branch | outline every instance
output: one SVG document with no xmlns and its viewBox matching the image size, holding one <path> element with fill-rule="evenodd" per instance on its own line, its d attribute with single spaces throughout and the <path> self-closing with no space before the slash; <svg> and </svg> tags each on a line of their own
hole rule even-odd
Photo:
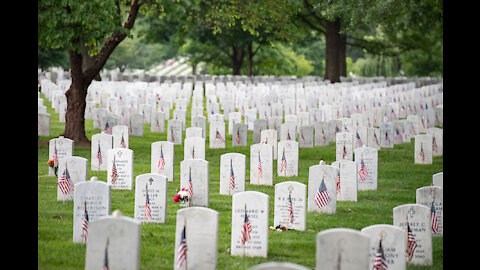
<svg viewBox="0 0 480 270">
<path fill-rule="evenodd" d="M 259 50 L 262 46 L 263 44 L 260 43 L 252 54 L 251 56 L 253 59 L 253 57 Z"/>
<path fill-rule="evenodd" d="M 301 13 L 297 14 L 299 18 L 300 18 L 313 29 L 318 31 L 324 34 L 326 34 L 326 32 L 324 28 L 321 28 L 317 26 L 312 23 L 301 14 L 299 14 Z"/>
<path fill-rule="evenodd" d="M 126 31 L 115 30 L 109 37 L 107 37 L 101 49 L 99 54 L 95 56 L 94 60 L 94 64 L 92 65 L 84 72 L 83 77 L 86 83 L 91 82 L 104 66 L 109 57 L 113 51 L 125 38 L 127 36 Z M 134 24 L 140 7 L 149 0 L 145 0 L 137 4 L 137 0 L 132 0 L 131 3 L 128 17 L 123 26 L 123 28 L 130 31 Z"/>
</svg>

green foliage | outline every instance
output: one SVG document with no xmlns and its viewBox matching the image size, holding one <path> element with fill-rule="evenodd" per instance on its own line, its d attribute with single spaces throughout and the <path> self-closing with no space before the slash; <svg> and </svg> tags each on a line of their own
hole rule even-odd
<svg viewBox="0 0 480 270">
<path fill-rule="evenodd" d="M 376 76 L 393 77 L 402 75 L 401 72 L 401 63 L 399 57 L 382 56 L 366 54 L 366 58 L 359 58 L 353 66 L 351 71 L 357 76 L 371 77 Z"/>
<path fill-rule="evenodd" d="M 82 48 L 79 40 L 83 41 L 87 46 L 93 46 L 89 54 L 97 54 L 101 46 L 101 41 L 109 34 L 116 30 L 123 31 L 120 24 L 121 18 L 117 12 L 117 7 L 114 0 L 65 1 L 52 0 L 38 1 L 38 44 L 44 48 L 55 49 L 65 48 L 66 49 L 81 52 Z"/>
<path fill-rule="evenodd" d="M 64 70 L 68 70 L 69 66 L 69 58 L 67 53 L 66 50 L 62 49 L 46 49 L 40 46 L 38 46 L 38 67 L 42 69 L 47 69 L 48 67 L 57 66 L 61 66 Z"/>
</svg>

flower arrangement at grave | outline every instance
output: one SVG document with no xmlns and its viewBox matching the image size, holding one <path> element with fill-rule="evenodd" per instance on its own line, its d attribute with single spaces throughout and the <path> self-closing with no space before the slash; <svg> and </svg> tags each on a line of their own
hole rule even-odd
<svg viewBox="0 0 480 270">
<path fill-rule="evenodd" d="M 175 202 L 179 202 L 180 204 L 180 206 L 184 207 L 188 206 L 188 202 L 189 198 L 188 193 L 188 189 L 184 188 L 183 188 L 173 197 L 173 201 Z"/>
<path fill-rule="evenodd" d="M 281 225 L 277 225 L 276 227 L 272 226 L 269 227 L 269 231 L 285 231 L 288 229 L 285 226 Z"/>
<path fill-rule="evenodd" d="M 54 160 L 52 159 L 53 160 L 48 160 L 47 165 L 48 165 L 52 168 L 54 168 Z"/>
</svg>

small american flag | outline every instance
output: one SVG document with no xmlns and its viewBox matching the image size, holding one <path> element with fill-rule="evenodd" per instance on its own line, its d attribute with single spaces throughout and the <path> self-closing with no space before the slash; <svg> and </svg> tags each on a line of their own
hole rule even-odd
<svg viewBox="0 0 480 270">
<path fill-rule="evenodd" d="M 378 139 L 376 135 L 376 133 L 374 133 L 373 140 L 373 142 L 377 145 L 379 145 Z"/>
<path fill-rule="evenodd" d="M 434 201 L 432 201 L 431 208 L 431 224 L 433 233 L 437 233 L 439 230 L 439 226 Z"/>
<path fill-rule="evenodd" d="M 144 205 L 145 209 L 145 216 L 146 220 L 150 220 L 151 218 L 151 213 L 150 202 L 148 192 L 148 187 L 146 183 L 146 191 L 145 196 L 146 196 Z"/>
<path fill-rule="evenodd" d="M 364 180 L 365 182 L 366 177 L 368 174 L 366 167 L 364 163 L 364 161 L 362 158 L 361 160 L 358 173 L 363 183 Z"/>
<path fill-rule="evenodd" d="M 372 270 L 387 270 L 388 268 L 385 257 L 382 245 L 382 240 L 380 239 L 378 248 L 377 249 L 375 258 Z"/>
<path fill-rule="evenodd" d="M 339 168 L 337 172 L 336 184 L 337 190 L 337 194 L 341 193 L 340 192 L 340 178 L 341 180 L 340 173 L 340 165 L 339 163 Z"/>
<path fill-rule="evenodd" d="M 257 166 L 258 172 L 258 176 L 259 178 L 263 178 L 263 171 L 261 163 L 262 163 L 261 161 L 260 152 L 258 155 L 258 162 Z"/>
<path fill-rule="evenodd" d="M 108 123 L 109 122 L 106 122 L 104 130 L 105 133 L 110 134 L 112 133 L 111 129 Z"/>
<path fill-rule="evenodd" d="M 414 236 L 407 220 L 406 224 L 407 226 L 407 245 L 406 252 L 408 257 L 408 261 L 411 261 L 413 257 L 414 252 L 417 246 Z"/>
<path fill-rule="evenodd" d="M 285 156 L 285 149 L 283 149 L 282 157 L 281 161 L 280 172 L 285 171 L 286 173 L 287 162 Z"/>
<path fill-rule="evenodd" d="M 251 237 L 250 233 L 252 232 L 252 227 L 249 220 L 247 213 L 247 209 L 245 204 L 244 221 L 241 233 L 241 241 L 243 246 Z"/>
<path fill-rule="evenodd" d="M 438 153 L 438 148 L 435 137 L 433 136 L 432 148 L 433 152 Z"/>
<path fill-rule="evenodd" d="M 195 150 L 193 145 L 192 148 L 192 159 L 195 159 Z"/>
<path fill-rule="evenodd" d="M 115 184 L 115 183 L 118 178 L 117 169 L 116 170 L 115 154 L 114 157 L 112 170 L 111 179 L 111 183 L 112 185 Z"/>
<path fill-rule="evenodd" d="M 306 145 L 305 144 L 305 139 L 302 131 L 301 136 L 302 146 Z"/>
<path fill-rule="evenodd" d="M 191 166 L 189 172 L 188 188 L 188 198 L 191 198 L 193 195 L 193 185 L 191 175 Z"/>
<path fill-rule="evenodd" d="M 86 206 L 86 200 L 84 203 L 84 213 L 82 225 L 82 232 L 83 236 L 82 240 L 85 242 L 86 242 L 88 234 L 88 230 L 89 218 Z"/>
<path fill-rule="evenodd" d="M 62 175 L 59 179 L 58 181 L 58 185 L 61 191 L 64 195 L 66 195 L 71 192 L 74 191 L 74 188 L 72 180 L 70 177 L 70 176 L 68 171 L 66 167 Z"/>
<path fill-rule="evenodd" d="M 186 226 L 184 226 L 181 233 L 181 238 L 180 243 L 177 249 L 176 267 L 179 268 L 181 267 L 186 260 L 187 258 L 187 253 L 186 255 L 187 250 L 186 233 Z"/>
<path fill-rule="evenodd" d="M 342 154 L 342 159 L 345 159 L 347 153 L 346 150 L 346 146 L 344 142 Z"/>
<path fill-rule="evenodd" d="M 321 208 L 328 204 L 330 200 L 330 196 L 329 195 L 323 178 L 322 177 L 322 181 L 315 195 L 315 201 L 318 207 Z"/>
<path fill-rule="evenodd" d="M 99 166 L 103 163 L 102 160 L 102 156 L 101 152 L 100 143 L 98 143 L 98 149 L 96 154 L 96 158 L 97 156 Z"/>
<path fill-rule="evenodd" d="M 54 161 L 55 174 L 56 174 L 58 167 L 59 163 L 57 150 L 56 145 L 56 139 L 54 142 L 53 163 Z"/>
<path fill-rule="evenodd" d="M 126 145 L 123 134 L 122 132 L 121 142 L 120 143 L 121 148 L 126 148 Z"/>
<path fill-rule="evenodd" d="M 171 128 L 170 131 L 170 136 L 171 142 L 175 142 L 175 137 L 173 132 L 173 128 Z"/>
<path fill-rule="evenodd" d="M 388 117 L 385 111 L 384 115 L 383 122 L 388 122 Z"/>
<path fill-rule="evenodd" d="M 324 144 L 325 142 L 326 144 L 326 139 L 325 134 L 323 130 L 323 128 L 321 132 L 321 136 Z"/>
<path fill-rule="evenodd" d="M 231 159 L 231 164 L 230 168 L 231 166 L 230 177 L 230 190 L 234 190 L 235 188 L 235 177 L 232 164 L 232 160 Z"/>
<path fill-rule="evenodd" d="M 401 141 L 402 139 L 402 137 L 398 129 L 396 129 L 395 132 L 396 133 L 395 138 L 395 142 L 399 143 L 403 141 Z"/>
<path fill-rule="evenodd" d="M 358 132 L 356 132 L 356 145 L 361 147 L 363 144 Z"/>
<path fill-rule="evenodd" d="M 160 152 L 160 156 L 158 166 L 157 166 L 159 169 L 159 173 L 163 171 L 164 169 L 165 163 L 163 151 L 162 146 L 161 147 Z"/>
<path fill-rule="evenodd" d="M 289 193 L 289 196 L 287 202 L 288 203 L 287 206 L 287 218 L 288 218 L 290 223 L 292 223 L 294 220 L 293 205 L 291 195 L 291 193 Z"/>
<path fill-rule="evenodd" d="M 237 144 L 240 144 L 240 138 L 239 129 L 237 129 L 237 132 L 235 136 L 235 141 L 236 139 Z"/>
<path fill-rule="evenodd" d="M 422 161 L 426 160 L 425 159 L 425 154 L 423 148 L 423 144 L 421 144 L 420 156 L 421 156 Z"/>
<path fill-rule="evenodd" d="M 287 140 L 291 140 L 291 137 L 289 131 L 287 131 Z"/>
<path fill-rule="evenodd" d="M 391 111 L 391 118 L 394 119 L 396 118 L 396 115 L 393 108 Z"/>
<path fill-rule="evenodd" d="M 109 241 L 108 238 L 107 238 L 105 250 L 104 257 L 104 263 L 102 269 L 103 270 L 109 270 L 108 253 L 108 245 Z"/>
<path fill-rule="evenodd" d="M 386 146 L 390 145 L 390 139 L 388 135 L 388 132 L 386 132 L 385 135 L 385 144 Z"/>
<path fill-rule="evenodd" d="M 223 142 L 225 142 L 224 138 L 222 136 L 218 131 L 217 129 L 215 137 L 217 139 L 219 139 Z"/>
</svg>

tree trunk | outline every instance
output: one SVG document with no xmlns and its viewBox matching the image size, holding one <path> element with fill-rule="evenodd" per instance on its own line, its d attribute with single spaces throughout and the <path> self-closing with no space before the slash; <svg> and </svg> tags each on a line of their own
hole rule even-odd
<svg viewBox="0 0 480 270">
<path fill-rule="evenodd" d="M 84 72 L 88 69 L 92 67 L 94 64 L 94 57 L 93 57 L 88 54 L 88 50 L 92 48 L 92 46 L 87 46 L 82 42 L 83 51 L 82 54 L 82 72 Z M 98 72 L 96 76 L 94 79 L 98 81 L 101 81 L 101 78 L 99 73 Z"/>
<path fill-rule="evenodd" d="M 253 74 L 252 67 L 253 69 L 253 59 L 254 53 L 252 49 L 252 44 L 251 40 L 248 44 L 248 53 L 247 58 L 248 72 L 248 76 L 252 76 Z"/>
<path fill-rule="evenodd" d="M 63 136 L 71 139 L 75 142 L 88 143 L 89 141 L 85 134 L 85 125 L 84 116 L 86 104 L 86 100 L 87 88 L 91 81 L 87 84 L 84 79 L 82 71 L 82 54 L 80 54 L 70 50 L 69 52 L 71 69 L 72 84 L 65 94 L 67 99 L 67 110 L 65 116 L 66 123 L 65 124 L 65 128 Z"/>
<path fill-rule="evenodd" d="M 339 72 L 340 76 L 348 77 L 347 76 L 347 72 L 346 53 L 346 34 L 339 34 L 339 40 L 340 42 L 338 59 L 339 63 Z"/>
<path fill-rule="evenodd" d="M 337 20 L 333 21 L 326 21 L 326 64 L 324 80 L 330 80 L 332 83 L 340 81 L 340 61 L 339 59 L 341 55 L 340 51 L 342 46 L 341 38 L 339 34 L 340 28 L 340 22 L 338 18 Z"/>
<path fill-rule="evenodd" d="M 233 45 L 233 53 L 231 59 L 232 57 L 233 67 L 233 75 L 240 75 L 240 70 L 243 63 L 244 55 L 244 53 L 243 48 L 241 48 L 235 45 Z"/>
</svg>

